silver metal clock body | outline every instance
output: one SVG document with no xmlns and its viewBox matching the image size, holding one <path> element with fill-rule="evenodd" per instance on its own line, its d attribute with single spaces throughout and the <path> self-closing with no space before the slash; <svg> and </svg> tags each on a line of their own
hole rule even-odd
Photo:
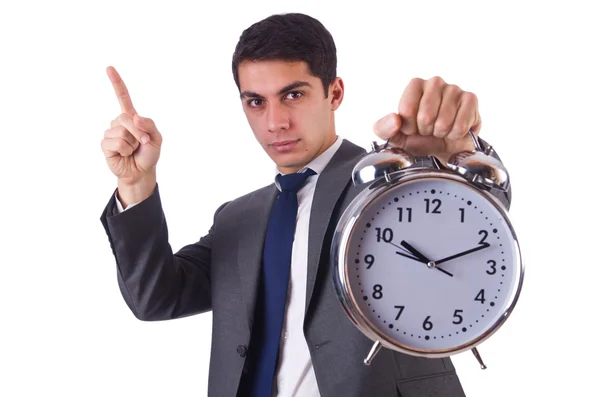
<svg viewBox="0 0 600 397">
<path fill-rule="evenodd" d="M 485 369 L 475 348 L 495 333 L 507 319 L 515 307 L 522 287 L 524 271 L 519 244 L 512 222 L 504 206 L 488 189 L 494 183 L 488 177 L 483 186 L 480 180 L 450 166 L 444 167 L 433 158 L 429 167 L 419 166 L 419 160 L 400 150 L 393 149 L 383 156 L 367 156 L 355 170 L 354 183 L 371 183 L 352 202 L 344 212 L 334 233 L 331 249 L 333 283 L 341 303 L 349 318 L 362 333 L 376 343 L 368 362 L 381 346 L 411 355 L 425 357 L 445 357 L 471 349 Z M 504 178 L 500 187 L 506 189 L 505 171 L 496 173 Z M 482 153 L 477 151 L 478 161 Z"/>
</svg>

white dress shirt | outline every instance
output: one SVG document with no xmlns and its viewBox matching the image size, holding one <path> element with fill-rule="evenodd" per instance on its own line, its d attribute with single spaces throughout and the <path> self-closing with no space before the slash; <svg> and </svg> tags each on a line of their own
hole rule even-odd
<svg viewBox="0 0 600 397">
<path fill-rule="evenodd" d="M 319 176 L 341 145 L 344 138 L 338 137 L 333 145 L 298 172 L 303 172 L 309 167 L 318 174 L 308 178 L 297 194 L 298 200 L 298 210 L 297 221 L 293 245 L 289 284 L 278 365 L 276 370 L 278 391 L 272 395 L 279 397 L 320 397 L 310 354 L 303 331 L 305 309 L 309 229 L 309 221 L 316 184 Z"/>
<path fill-rule="evenodd" d="M 305 308 L 309 228 L 309 222 L 314 193 L 318 178 L 324 169 L 343 142 L 343 138 L 337 137 L 336 141 L 324 152 L 297 172 L 303 172 L 309 167 L 318 174 L 309 177 L 297 193 L 298 201 L 298 209 L 297 222 L 292 250 L 290 277 L 279 355 L 278 366 L 276 370 L 277 389 L 273 391 L 273 397 L 320 397 L 310 354 L 303 331 Z M 116 201 L 119 212 L 124 210 L 118 199 Z M 127 210 L 138 203 L 127 205 Z M 279 185 L 275 179 L 276 186 L 281 189 Z"/>
</svg>

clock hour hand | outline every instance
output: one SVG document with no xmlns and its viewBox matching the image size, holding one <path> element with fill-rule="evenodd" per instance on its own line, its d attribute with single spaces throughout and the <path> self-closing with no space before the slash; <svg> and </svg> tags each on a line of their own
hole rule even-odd
<svg viewBox="0 0 600 397">
<path fill-rule="evenodd" d="M 437 261 L 435 261 L 436 264 L 440 264 L 454 259 L 460 257 L 470 254 L 489 247 L 491 245 L 487 243 L 486 243 L 474 248 L 447 257 Z"/>
<path fill-rule="evenodd" d="M 401 242 L 401 246 L 405 248 L 422 262 L 427 264 L 427 263 L 431 262 L 429 259 L 411 245 L 405 241 L 404 240 Z"/>
<path fill-rule="evenodd" d="M 424 255 L 404 240 L 401 242 L 401 246 L 405 248 L 417 258 L 411 258 L 417 260 L 425 264 L 430 268 L 435 268 L 453 278 L 453 274 L 437 266 L 437 263 L 430 260 Z M 408 255 L 397 252 L 400 255 L 409 257 Z"/>
<path fill-rule="evenodd" d="M 398 248 L 404 252 L 402 252 L 396 251 L 397 254 L 403 256 L 407 258 L 412 259 L 419 262 L 423 262 L 422 260 L 412 255 L 409 255 L 410 251 L 409 251 L 402 247 L 390 241 L 388 243 Z"/>
</svg>

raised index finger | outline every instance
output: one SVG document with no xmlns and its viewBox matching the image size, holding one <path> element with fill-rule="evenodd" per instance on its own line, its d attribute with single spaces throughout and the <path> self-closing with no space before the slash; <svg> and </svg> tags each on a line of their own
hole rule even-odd
<svg viewBox="0 0 600 397">
<path fill-rule="evenodd" d="M 133 106 L 130 95 L 125 84 L 119 74 L 114 67 L 110 66 L 107 68 L 107 72 L 109 79 L 110 79 L 116 94 L 121 106 L 121 112 L 132 115 L 136 114 L 136 110 Z"/>
</svg>

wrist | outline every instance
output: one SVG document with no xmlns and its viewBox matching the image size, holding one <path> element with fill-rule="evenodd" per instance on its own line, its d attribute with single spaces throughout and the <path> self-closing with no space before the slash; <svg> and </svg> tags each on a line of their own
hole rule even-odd
<svg viewBox="0 0 600 397">
<path fill-rule="evenodd" d="M 157 182 L 156 177 L 156 173 L 153 172 L 146 175 L 136 182 L 130 182 L 120 179 L 117 181 L 117 194 L 120 201 L 124 208 L 131 204 L 143 201 L 153 194 Z"/>
</svg>

